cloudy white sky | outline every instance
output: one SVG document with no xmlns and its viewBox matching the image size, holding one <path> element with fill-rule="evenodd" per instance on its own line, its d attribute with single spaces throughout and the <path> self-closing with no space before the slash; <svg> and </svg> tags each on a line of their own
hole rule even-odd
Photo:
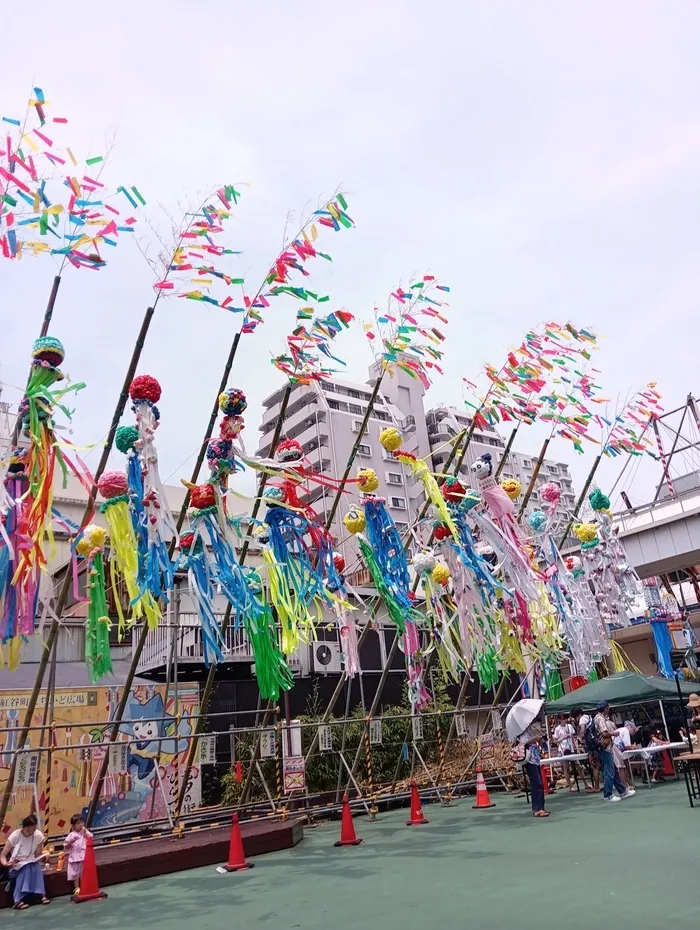
<svg viewBox="0 0 700 930">
<path fill-rule="evenodd" d="M 697 388 L 700 113 L 700 8 L 695 2 L 473 2 L 258 2 L 151 0 L 77 10 L 41 0 L 32 7 L 37 28 L 4 44 L 0 111 L 11 114 L 21 110 L 34 83 L 71 122 L 66 134 L 77 153 L 103 154 L 106 139 L 116 136 L 108 177 L 136 184 L 148 199 L 147 217 L 158 223 L 160 203 L 175 214 L 181 201 L 220 182 L 248 182 L 227 243 L 244 253 L 229 266 L 256 286 L 282 242 L 286 218 L 343 186 L 357 229 L 324 240 L 336 262 L 313 280 L 338 305 L 366 318 L 398 283 L 428 270 L 452 286 L 450 335 L 444 377 L 431 391 L 430 400 L 460 403 L 462 375 L 475 379 L 486 360 L 499 363 L 524 330 L 547 318 L 568 319 L 605 335 L 599 359 L 605 393 L 613 398 L 656 378 L 669 407 Z M 75 440 L 84 444 L 104 436 L 153 278 L 136 248 L 123 242 L 104 271 L 66 271 L 51 331 L 65 342 L 70 376 L 87 382 L 74 420 Z M 163 476 L 179 476 L 202 435 L 228 347 L 241 318 L 189 301 L 161 301 L 139 370 L 157 375 L 164 389 L 159 437 Z M 0 370 L 6 399 L 16 401 L 55 270 L 52 258 L 0 263 Z M 237 361 L 233 381 L 249 395 L 248 442 L 254 446 L 261 399 L 280 379 L 268 362 L 289 329 L 297 306 L 279 301 Z M 340 351 L 353 378 L 363 376 L 371 357 L 362 338 L 351 336 Z M 588 465 L 561 439 L 552 446 L 553 457 L 570 462 L 581 477 Z M 542 433 L 522 430 L 520 449 L 536 452 Z M 630 494 L 642 502 L 654 476 L 648 472 Z M 619 468 L 607 467 L 601 485 L 611 486 Z"/>
</svg>

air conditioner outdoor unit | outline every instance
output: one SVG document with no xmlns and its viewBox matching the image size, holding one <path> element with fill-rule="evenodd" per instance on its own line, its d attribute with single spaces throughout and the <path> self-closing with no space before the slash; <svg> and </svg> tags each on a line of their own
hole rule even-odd
<svg viewBox="0 0 700 930">
<path fill-rule="evenodd" d="M 340 646 L 337 642 L 315 642 L 312 647 L 313 667 L 315 673 L 341 673 Z"/>
</svg>

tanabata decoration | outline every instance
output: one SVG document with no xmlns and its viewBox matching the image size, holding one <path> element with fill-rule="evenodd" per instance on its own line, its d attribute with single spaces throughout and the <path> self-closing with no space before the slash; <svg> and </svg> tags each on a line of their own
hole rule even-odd
<svg viewBox="0 0 700 930">
<path fill-rule="evenodd" d="M 557 512 L 561 494 L 559 486 L 551 482 L 540 487 L 540 497 L 547 505 L 546 513 L 537 509 L 528 516 L 527 521 L 538 547 L 538 553 L 543 563 L 547 590 L 558 617 L 561 636 L 568 650 L 573 674 L 588 677 L 595 668 L 595 664 L 611 651 L 608 636 L 580 566 L 580 560 L 568 566 L 560 554 L 555 538 L 559 530 Z"/>
<path fill-rule="evenodd" d="M 94 524 L 89 524 L 83 529 L 74 546 L 75 555 L 86 561 L 86 582 L 88 606 L 88 615 L 85 626 L 85 658 L 92 685 L 96 684 L 106 675 L 112 673 L 109 634 L 111 626 L 107 604 L 103 555 L 107 534 L 104 528 Z"/>
<path fill-rule="evenodd" d="M 100 506 L 100 511 L 104 516 L 109 529 L 110 543 L 108 558 L 112 588 L 119 621 L 119 639 L 123 637 L 126 627 L 144 617 L 150 629 L 157 627 L 160 619 L 160 609 L 150 590 L 141 588 L 139 581 L 139 548 L 130 510 L 130 485 L 126 474 L 120 471 L 110 470 L 103 473 L 98 482 L 98 491 L 105 501 Z M 127 455 L 131 455 L 138 471 L 136 484 L 141 501 L 143 492 L 141 473 L 138 457 L 132 445 L 126 444 Z M 124 582 L 129 599 L 129 617 L 125 619 L 118 594 L 119 580 Z M 121 427 L 120 444 L 123 444 L 130 435 L 132 443 L 137 440 L 138 435 L 123 433 L 131 427 Z M 144 552 L 147 546 L 147 540 L 144 536 Z"/>
<path fill-rule="evenodd" d="M 20 259 L 25 254 L 48 254 L 61 257 L 59 276 L 66 261 L 76 268 L 100 269 L 107 265 L 107 252 L 118 245 L 121 237 L 133 233 L 137 211 L 147 203 L 136 186 L 123 184 L 111 189 L 102 178 L 108 155 L 93 155 L 80 163 L 69 146 L 61 140 L 63 127 L 68 121 L 64 116 L 51 116 L 51 105 L 41 88 L 35 87 L 23 118 L 1 117 L 7 131 L 0 139 L 0 254 L 7 259 Z"/>
<path fill-rule="evenodd" d="M 279 647 L 274 619 L 270 607 L 262 598 L 263 590 L 258 572 L 244 570 L 236 557 L 233 520 L 228 511 L 229 476 L 244 469 L 234 454 L 234 440 L 239 437 L 244 425 L 242 415 L 247 405 L 245 395 L 239 389 L 229 389 L 219 397 L 219 407 L 223 415 L 218 436 L 210 441 L 207 450 L 207 459 L 211 474 L 209 483 L 189 487 L 191 492 L 190 531 L 180 545 L 181 553 L 180 565 L 187 568 L 190 594 L 197 606 L 205 645 L 205 663 L 218 662 L 223 658 L 221 633 L 214 611 L 215 587 L 219 587 L 231 606 L 234 616 L 234 629 L 244 627 L 253 651 L 260 694 L 265 698 L 275 700 L 279 697 L 280 689 L 286 690 L 292 685 L 292 675 Z"/>
<path fill-rule="evenodd" d="M 421 279 L 412 281 L 407 288 L 397 287 L 390 295 L 386 311 L 375 310 L 375 324 L 364 324 L 365 333 L 376 360 L 381 362 L 382 368 L 391 375 L 398 369 L 421 381 L 426 388 L 430 385 L 433 373 L 443 374 L 440 365 L 443 354 L 442 345 L 446 337 L 437 324 L 448 322 L 444 314 L 447 304 L 443 297 L 451 288 L 442 284 L 432 275 L 424 275 Z"/>
<path fill-rule="evenodd" d="M 159 473 L 155 436 L 160 420 L 160 413 L 157 404 L 161 396 L 160 383 L 150 375 L 139 375 L 131 382 L 129 393 L 136 418 L 135 431 L 123 431 L 117 438 L 117 446 L 129 456 L 127 471 L 132 510 L 132 517 L 139 553 L 139 584 L 142 594 L 149 592 L 155 600 L 161 598 L 167 603 L 173 587 L 173 568 L 168 551 L 168 543 L 178 535 Z"/>
<path fill-rule="evenodd" d="M 608 431 L 601 444 L 603 454 L 614 457 L 620 454 L 640 455 L 646 452 L 653 455 L 650 448 L 652 442 L 645 434 L 651 422 L 663 412 L 661 404 L 661 395 L 656 388 L 656 382 L 651 382 L 635 393 L 630 400 L 612 420 L 599 414 L 596 418 L 601 426 L 604 424 L 608 427 Z"/>
<path fill-rule="evenodd" d="M 498 681 L 499 673 L 500 630 L 505 624 L 503 609 L 503 596 L 512 595 L 505 587 L 505 582 L 496 577 L 497 568 L 493 551 L 477 543 L 467 518 L 469 511 L 479 504 L 479 498 L 475 491 L 468 489 L 456 478 L 447 478 L 443 486 L 443 494 L 458 532 L 456 540 L 446 524 L 438 522 L 434 525 L 434 535 L 450 572 L 458 638 L 466 669 L 474 667 L 484 688 L 491 688 Z"/>
<path fill-rule="evenodd" d="M 473 410 L 474 426 L 483 428 L 513 421 L 532 424 L 541 413 L 544 403 L 541 397 L 554 378 L 566 376 L 580 363 L 590 360 L 590 352 L 598 338 L 588 330 L 576 328 L 572 323 L 560 324 L 550 320 L 537 330 L 528 331 L 519 347 L 509 352 L 505 362 L 499 369 L 487 363 L 484 370 L 489 386 L 483 397 L 476 397 L 476 384 L 463 377 L 463 383 L 475 396 L 470 400 L 465 398 L 465 405 Z"/>
<path fill-rule="evenodd" d="M 406 660 L 409 696 L 414 711 L 426 706 L 431 697 L 424 684 L 424 666 L 419 626 L 422 616 L 415 603 L 415 599 L 410 590 L 410 577 L 406 552 L 398 530 L 386 507 L 386 500 L 371 493 L 379 486 L 376 477 L 369 469 L 364 469 L 360 484 L 368 490 L 360 497 L 360 508 L 351 508 L 344 518 L 344 524 L 348 531 L 356 535 L 360 553 L 389 616 L 401 637 L 400 646 Z"/>
<path fill-rule="evenodd" d="M 435 651 L 445 679 L 457 681 L 463 662 L 458 643 L 454 638 L 451 613 L 443 600 L 444 591 L 450 580 L 451 574 L 446 565 L 437 562 L 433 552 L 425 550 L 414 556 L 412 562 L 413 568 L 420 581 L 425 599 L 425 619 L 429 632 L 429 643 L 422 651 L 422 656 L 426 656 Z"/>
<path fill-rule="evenodd" d="M 674 596 L 668 591 L 663 588 L 661 579 L 655 576 L 649 576 L 642 581 L 645 608 L 645 615 L 649 620 L 657 653 L 659 673 L 665 677 L 672 678 L 676 676 L 671 659 L 671 650 L 675 648 L 669 627 L 669 623 L 674 623 L 677 629 L 681 627 L 682 612 Z M 692 632 L 687 624 L 686 628 L 692 640 Z"/>
<path fill-rule="evenodd" d="M 297 316 L 298 325 L 287 337 L 287 352 L 272 359 L 273 366 L 287 375 L 291 383 L 308 384 L 329 376 L 335 371 L 322 363 L 321 354 L 340 365 L 345 367 L 345 362 L 331 353 L 330 344 L 340 332 L 349 327 L 354 317 L 346 311 L 336 310 L 323 317 L 313 319 L 314 311 L 310 308 L 303 308 Z M 313 320 L 308 327 L 302 320 Z M 308 312 L 309 316 L 299 316 Z"/>
<path fill-rule="evenodd" d="M 68 441 L 59 441 L 54 420 L 56 407 L 70 420 L 71 412 L 62 402 L 68 393 L 80 391 L 84 386 L 81 382 L 58 389 L 54 386 L 65 378 L 59 367 L 64 358 L 64 348 L 56 337 L 45 336 L 33 344 L 30 377 L 18 412 L 22 434 L 28 442 L 28 448 L 22 452 L 16 450 L 11 454 L 6 475 L 13 493 L 19 495 L 6 513 L 2 544 L 7 551 L 0 561 L 5 563 L 5 589 L 0 595 L 3 604 L 2 623 L 2 640 L 7 648 L 8 663 L 13 669 L 18 664 L 21 637 L 32 636 L 41 575 L 54 548 L 52 522 L 54 518 L 53 485 L 57 465 L 62 474 L 65 488 L 69 469 L 88 491 L 93 482 L 84 465 L 76 455 L 74 459 L 67 454 Z M 4 490 L 9 493 L 7 479 Z"/>
<path fill-rule="evenodd" d="M 273 262 L 262 285 L 253 297 L 244 296 L 243 300 L 245 313 L 241 333 L 252 333 L 263 320 L 263 313 L 270 305 L 270 299 L 285 294 L 305 303 L 311 302 L 320 304 L 328 302 L 330 298 L 306 287 L 293 283 L 293 274 L 298 273 L 305 277 L 310 276 L 305 264 L 315 258 L 333 261 L 329 254 L 318 249 L 316 244 L 319 234 L 319 226 L 337 231 L 355 226 L 347 211 L 347 202 L 345 196 L 339 192 L 314 212 L 310 220 L 303 223 L 298 233 L 286 245 Z"/>
<path fill-rule="evenodd" d="M 642 590 L 637 574 L 630 565 L 622 544 L 613 525 L 609 498 L 596 488 L 589 496 L 589 503 L 595 515 L 595 522 L 585 522 L 574 525 L 574 533 L 581 543 L 581 556 L 586 576 L 593 590 L 596 603 L 605 625 L 616 627 L 627 627 L 632 618 L 638 614 L 643 598 Z"/>
</svg>

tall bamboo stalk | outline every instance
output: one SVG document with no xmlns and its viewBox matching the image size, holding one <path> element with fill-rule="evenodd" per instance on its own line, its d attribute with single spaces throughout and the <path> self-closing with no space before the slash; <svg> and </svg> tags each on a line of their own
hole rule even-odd
<svg viewBox="0 0 700 930">
<path fill-rule="evenodd" d="M 497 481 L 501 474 L 506 463 L 519 428 L 522 421 L 518 421 L 516 425 L 512 430 L 502 455 L 494 477 L 495 480 Z"/>
<path fill-rule="evenodd" d="M 523 499 L 516 519 L 520 521 L 529 501 L 535 486 L 536 480 L 539 474 L 547 449 L 552 437 L 550 436 L 544 440 L 544 441 L 534 468 L 532 476 Z"/>
<path fill-rule="evenodd" d="M 14 784 L 19 753 L 23 748 L 26 742 L 49 660 L 56 645 L 60 626 L 60 621 L 72 583 L 72 573 L 67 567 L 57 599 L 53 620 L 45 641 L 37 671 L 35 683 L 31 694 L 18 740 L 16 750 L 13 756 L 0 808 L 0 825 L 4 822 Z M 117 428 L 127 403 L 129 388 L 134 376 L 154 313 L 155 304 L 146 310 L 127 369 L 126 375 L 119 395 L 101 457 L 94 475 L 94 482 L 89 494 L 81 522 L 81 526 L 88 520 L 92 512 L 97 492 L 97 482 L 107 466 Z"/>
</svg>

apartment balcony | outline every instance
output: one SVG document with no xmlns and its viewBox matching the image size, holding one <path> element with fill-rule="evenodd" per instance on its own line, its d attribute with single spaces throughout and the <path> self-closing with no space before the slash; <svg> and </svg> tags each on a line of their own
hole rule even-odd
<svg viewBox="0 0 700 930">
<path fill-rule="evenodd" d="M 200 678 L 206 669 L 201 628 L 198 615 L 191 613 L 181 613 L 178 619 L 177 627 L 164 623 L 148 633 L 137 668 L 137 676 L 158 679 L 165 677 L 168 663 L 177 661 L 179 679 L 186 681 L 187 677 Z M 251 665 L 255 661 L 251 645 L 244 627 L 234 629 L 231 625 L 224 635 L 224 666 L 230 666 L 237 663 Z M 301 669 L 302 659 L 297 655 L 288 660 L 293 671 Z M 221 624 L 224 614 L 215 614 L 217 623 Z"/>
</svg>

